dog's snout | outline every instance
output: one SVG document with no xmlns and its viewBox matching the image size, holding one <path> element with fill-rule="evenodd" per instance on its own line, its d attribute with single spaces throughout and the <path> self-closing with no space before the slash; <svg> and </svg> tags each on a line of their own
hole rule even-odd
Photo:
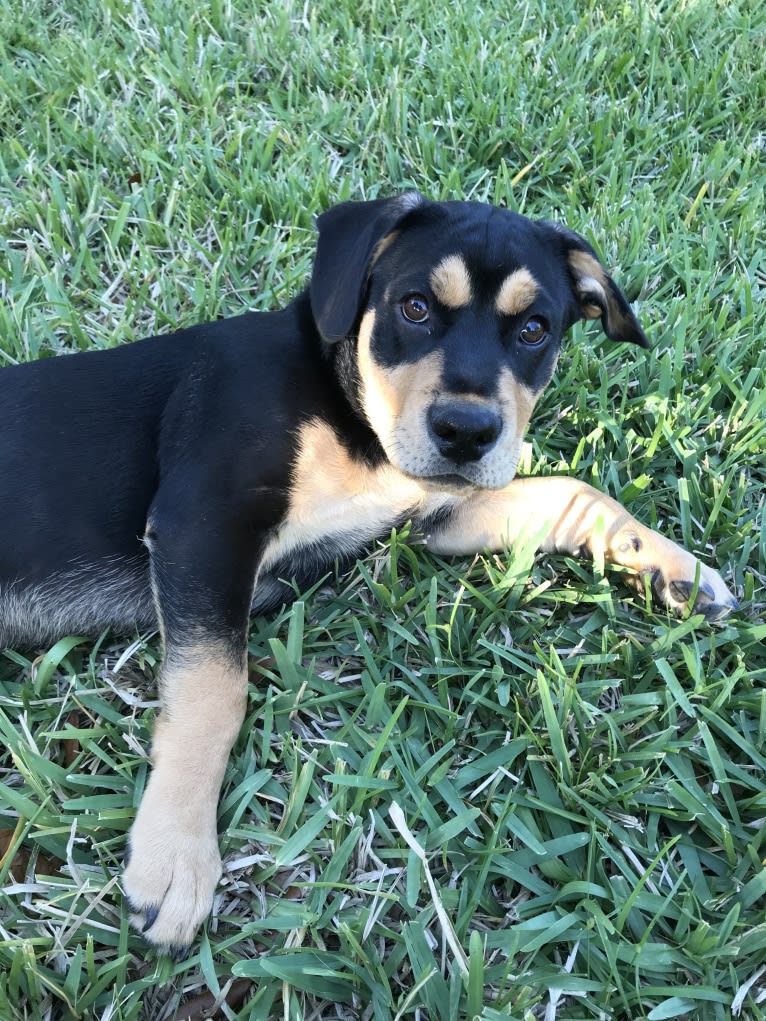
<svg viewBox="0 0 766 1021">
<path fill-rule="evenodd" d="M 499 414 L 492 408 L 471 402 L 451 402 L 446 404 L 431 406 L 428 415 L 429 430 L 439 452 L 445 457 L 457 463 L 465 463 L 479 460 L 494 447 L 502 429 L 502 420 Z"/>
</svg>

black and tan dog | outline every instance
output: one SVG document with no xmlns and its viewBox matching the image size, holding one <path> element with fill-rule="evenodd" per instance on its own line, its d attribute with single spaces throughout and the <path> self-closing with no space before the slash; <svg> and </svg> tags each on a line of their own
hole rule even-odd
<svg viewBox="0 0 766 1021">
<path fill-rule="evenodd" d="M 306 587 L 338 558 L 355 558 L 374 538 L 411 519 L 432 550 L 451 555 L 500 548 L 530 527 L 548 526 L 543 549 L 598 555 L 652 578 L 656 594 L 670 606 L 683 609 L 696 587 L 696 608 L 714 617 L 737 605 L 719 575 L 672 542 L 642 525 L 612 500 L 581 482 L 562 477 L 514 479 L 525 427 L 542 390 L 552 377 L 563 333 L 579 318 L 600 318 L 607 337 L 646 346 L 646 339 L 626 301 L 587 243 L 565 229 L 476 203 L 433 203 L 411 193 L 391 200 L 343 204 L 320 216 L 318 248 L 310 288 L 282 312 L 249 314 L 107 351 L 51 359 L 0 371 L 0 515 L 6 535 L 0 547 L 0 646 L 43 644 L 65 634 L 159 627 L 164 645 L 160 715 L 154 732 L 151 777 L 133 827 L 124 885 L 136 925 L 160 948 L 183 948 L 209 911 L 221 868 L 216 829 L 216 804 L 227 758 L 243 719 L 247 689 L 246 648 L 248 617 L 290 599 L 286 578 Z"/>
</svg>

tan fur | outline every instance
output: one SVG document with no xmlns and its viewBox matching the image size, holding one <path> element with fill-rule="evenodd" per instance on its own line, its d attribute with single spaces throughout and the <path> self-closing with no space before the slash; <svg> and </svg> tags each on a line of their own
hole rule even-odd
<svg viewBox="0 0 766 1021">
<path fill-rule="evenodd" d="M 541 391 L 536 393 L 517 380 L 510 369 L 504 367 L 500 372 L 499 391 L 504 414 L 513 414 L 515 418 L 514 427 L 514 432 L 521 438 L 527 426 L 540 395 Z"/>
<path fill-rule="evenodd" d="M 603 312 L 600 306 L 589 302 L 581 304 L 581 310 L 585 318 L 593 320 L 602 317 Z"/>
<path fill-rule="evenodd" d="M 576 289 L 578 296 L 581 300 L 581 309 L 585 318 L 592 319 L 600 318 L 603 314 L 603 308 L 614 305 L 609 298 L 609 291 L 604 270 L 598 261 L 588 253 L 576 250 L 572 250 L 567 257 L 574 276 Z M 603 307 L 590 299 L 594 298 L 603 303 Z"/>
<path fill-rule="evenodd" d="M 469 271 L 463 258 L 457 254 L 453 254 L 446 257 L 430 272 L 430 284 L 434 295 L 440 303 L 449 308 L 456 309 L 469 305 L 473 297 Z"/>
<path fill-rule="evenodd" d="M 374 469 L 352 458 L 329 426 L 320 420 L 315 420 L 302 427 L 298 440 L 299 451 L 295 464 L 287 516 L 267 546 L 261 565 L 261 572 L 265 573 L 271 565 L 295 548 L 318 541 L 327 535 L 339 536 L 354 533 L 348 545 L 355 548 L 358 535 L 373 537 L 385 532 L 391 521 L 406 513 L 419 511 L 430 499 L 425 488 L 387 463 Z"/>
<path fill-rule="evenodd" d="M 540 549 L 575 554 L 587 550 L 595 557 L 632 570 L 638 587 L 643 588 L 643 578 L 659 572 L 655 587 L 662 601 L 671 607 L 682 608 L 687 604 L 672 593 L 671 582 L 693 584 L 698 570 L 700 583 L 713 593 L 701 600 L 727 605 L 731 597 L 720 575 L 677 544 L 638 522 L 616 501 L 578 480 L 565 477 L 516 479 L 502 490 L 494 492 L 474 492 L 460 502 L 448 527 L 426 538 L 429 548 L 443 555 L 472 554 L 481 550 L 497 551 L 512 545 L 524 536 L 537 537 Z"/>
<path fill-rule="evenodd" d="M 503 282 L 497 293 L 495 304 L 498 313 L 504 315 L 518 315 L 531 306 L 539 290 L 538 283 L 527 268 L 523 267 L 511 273 Z"/>
<path fill-rule="evenodd" d="M 524 434 L 540 394 L 532 391 L 517 380 L 509 368 L 503 368 L 500 372 L 498 388 L 499 404 L 503 421 L 503 429 L 498 445 L 483 458 L 483 470 L 486 480 L 485 487 L 496 488 L 506 485 L 514 476 L 520 458 Z"/>
<path fill-rule="evenodd" d="M 381 240 L 376 247 L 370 261 L 370 268 L 372 268 L 382 255 L 399 236 L 402 231 L 394 230 L 383 238 Z"/>
<path fill-rule="evenodd" d="M 357 362 L 361 378 L 362 393 L 361 398 L 368 421 L 386 446 L 384 436 L 391 432 L 398 418 L 405 395 L 396 385 L 395 379 L 379 367 L 373 358 L 370 350 L 376 315 L 374 310 L 368 310 L 363 316 L 359 327 L 357 345 Z"/>
<path fill-rule="evenodd" d="M 150 939 L 156 944 L 181 947 L 190 943 L 199 925 L 211 910 L 214 891 L 221 873 L 216 824 L 217 801 L 228 757 L 244 717 L 247 694 L 246 664 L 235 665 L 225 651 L 214 644 L 201 644 L 185 648 L 182 655 L 171 651 L 161 676 L 162 711 L 154 730 L 152 748 L 153 769 L 130 836 L 130 860 L 124 875 L 124 889 L 132 905 L 138 909 L 159 908 L 156 920 L 150 927 Z M 144 916 L 132 919 L 140 927 Z"/>
<path fill-rule="evenodd" d="M 377 434 L 392 464 L 406 475 L 425 476 L 452 469 L 439 466 L 439 456 L 428 433 L 426 422 L 427 410 L 443 394 L 442 373 L 442 355 L 436 352 L 412 365 L 404 365 L 391 369 L 376 364 L 371 348 L 375 319 L 375 310 L 370 310 L 362 317 L 357 344 L 357 358 L 361 381 L 362 402 L 367 418 Z M 520 452 L 523 435 L 538 396 L 521 385 L 506 367 L 501 371 L 496 403 L 473 395 L 477 401 L 495 405 L 501 414 L 504 424 L 499 443 L 480 461 L 466 468 L 472 472 L 471 481 L 483 488 L 496 488 L 507 484 L 514 475 Z M 461 395 L 461 399 L 471 399 L 471 395 Z"/>
<path fill-rule="evenodd" d="M 367 419 L 376 433 L 393 464 L 410 474 L 427 473 L 431 444 L 426 434 L 424 422 L 426 409 L 440 389 L 442 368 L 442 355 L 436 352 L 411 365 L 402 365 L 392 369 L 381 367 L 373 358 L 371 344 L 375 321 L 375 311 L 371 310 L 364 315 L 360 325 L 357 344 L 357 360 L 361 381 L 361 398 Z"/>
<path fill-rule="evenodd" d="M 605 297 L 607 292 L 606 275 L 600 263 L 589 253 L 574 249 L 568 253 L 568 261 L 577 282 L 578 291 L 586 289 L 586 284 Z"/>
</svg>

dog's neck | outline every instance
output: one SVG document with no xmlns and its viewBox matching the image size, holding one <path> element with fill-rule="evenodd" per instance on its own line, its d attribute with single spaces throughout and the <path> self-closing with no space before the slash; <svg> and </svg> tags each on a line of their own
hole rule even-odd
<svg viewBox="0 0 766 1021">
<path fill-rule="evenodd" d="M 351 441 L 349 452 L 371 466 L 376 466 L 386 462 L 387 458 L 376 434 L 367 420 L 360 398 L 361 385 L 356 354 L 357 337 L 345 338 L 331 347 L 329 355 L 333 363 L 334 375 L 340 391 L 340 398 L 349 413 L 349 419 L 344 421 L 344 441 Z"/>
<path fill-rule="evenodd" d="M 310 327 L 317 335 L 324 359 L 330 364 L 336 389 L 336 400 L 334 404 L 344 443 L 351 455 L 371 467 L 382 465 L 387 459 L 379 440 L 367 419 L 360 398 L 361 381 L 356 356 L 357 337 L 352 335 L 330 344 L 321 336 L 311 313 L 310 299 L 308 290 L 296 299 L 301 316 L 310 318 Z"/>
</svg>

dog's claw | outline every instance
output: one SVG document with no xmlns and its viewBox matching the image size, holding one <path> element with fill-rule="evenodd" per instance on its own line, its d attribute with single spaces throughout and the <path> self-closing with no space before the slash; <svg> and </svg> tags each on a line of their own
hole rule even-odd
<svg viewBox="0 0 766 1021">
<path fill-rule="evenodd" d="M 697 604 L 694 609 L 703 615 L 708 621 L 714 621 L 722 618 L 730 613 L 739 609 L 741 604 L 733 596 L 731 600 L 725 603 L 717 603 L 713 602 L 702 605 Z"/>
<path fill-rule="evenodd" d="M 698 582 L 695 601 L 691 608 L 693 612 L 701 614 L 709 621 L 714 621 L 739 608 L 739 602 L 728 589 L 719 574 L 703 564 Z M 695 582 L 685 579 L 676 579 L 668 583 L 667 588 L 668 601 L 679 608 L 688 607 L 695 588 Z"/>
<path fill-rule="evenodd" d="M 691 596 L 694 589 L 694 583 L 687 581 L 671 581 L 669 585 L 669 589 L 672 596 L 679 602 L 687 602 Z M 712 587 L 704 581 L 700 581 L 697 595 L 698 601 L 702 595 L 709 601 L 715 600 L 715 593 Z"/>
<path fill-rule="evenodd" d="M 141 929 L 141 933 L 146 933 L 154 924 L 157 918 L 159 910 L 158 907 L 153 906 L 145 910 L 145 921 Z"/>
<path fill-rule="evenodd" d="M 175 944 L 154 940 L 150 931 L 155 924 L 159 915 L 161 905 L 155 905 L 145 908 L 139 908 L 129 898 L 125 897 L 125 903 L 129 911 L 131 924 L 142 933 L 150 944 L 154 946 L 158 953 L 168 956 L 173 962 L 177 963 L 187 958 L 191 950 L 191 943 L 183 944 Z"/>
</svg>

